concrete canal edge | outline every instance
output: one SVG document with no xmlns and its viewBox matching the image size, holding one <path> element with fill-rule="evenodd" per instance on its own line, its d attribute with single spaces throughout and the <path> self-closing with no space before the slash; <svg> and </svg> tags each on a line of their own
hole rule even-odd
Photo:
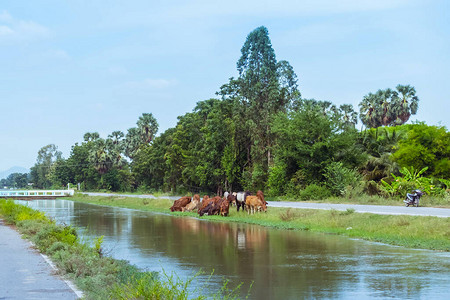
<svg viewBox="0 0 450 300">
<path fill-rule="evenodd" d="M 59 276 L 55 275 L 57 268 L 47 255 L 38 252 L 30 241 L 21 238 L 20 234 L 8 225 L 4 224 L 3 219 L 0 219 L 0 235 L 2 239 L 0 243 L 0 269 L 2 270 L 0 278 L 0 298 L 10 298 L 23 299 L 27 298 L 64 299 L 78 299 L 84 296 L 82 291 L 78 290 L 73 283 Z"/>
</svg>

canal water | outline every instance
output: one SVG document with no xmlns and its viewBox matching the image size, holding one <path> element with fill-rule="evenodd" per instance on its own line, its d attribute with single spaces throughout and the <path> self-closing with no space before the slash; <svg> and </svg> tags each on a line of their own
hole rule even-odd
<svg viewBox="0 0 450 300">
<path fill-rule="evenodd" d="M 219 223 L 193 218 L 179 217 L 120 208 L 107 207 L 62 200 L 36 200 L 31 202 L 19 201 L 42 211 L 59 222 L 72 225 L 80 229 L 85 240 L 92 240 L 100 235 L 104 236 L 103 248 L 107 254 L 119 259 L 125 259 L 143 269 L 174 274 L 184 280 L 191 278 L 200 270 L 203 274 L 192 279 L 192 289 L 203 289 L 203 294 L 219 290 L 224 280 L 228 280 L 231 288 L 241 283 L 240 296 L 245 297 L 251 284 L 249 299 L 370 299 L 374 298 L 413 299 L 445 299 L 450 289 L 450 253 L 408 249 L 330 235 L 306 232 L 270 229 L 252 225 Z"/>
</svg>

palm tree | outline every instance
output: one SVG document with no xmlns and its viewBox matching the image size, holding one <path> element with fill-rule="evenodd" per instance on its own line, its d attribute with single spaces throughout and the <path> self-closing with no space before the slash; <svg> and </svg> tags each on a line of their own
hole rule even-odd
<svg viewBox="0 0 450 300">
<path fill-rule="evenodd" d="M 110 153 L 107 150 L 107 145 L 105 140 L 100 138 L 98 138 L 98 139 L 94 141 L 93 146 L 89 154 L 89 158 L 90 162 L 94 165 L 94 167 L 98 172 L 98 173 L 102 175 L 108 172 L 108 171 L 112 166 L 112 161 Z"/>
<path fill-rule="evenodd" d="M 408 85 L 397 85 L 396 90 L 387 89 L 385 90 L 379 90 L 374 94 L 370 93 L 364 97 L 362 101 L 359 105 L 360 109 L 360 118 L 364 125 L 370 128 L 376 128 L 380 126 L 394 126 L 403 124 L 408 121 L 408 120 L 412 114 L 416 114 L 419 100 L 415 93 L 415 89 Z"/>
<path fill-rule="evenodd" d="M 125 155 L 132 159 L 135 156 L 136 152 L 142 143 L 141 142 L 141 137 L 139 133 L 139 129 L 134 127 L 133 128 L 129 128 L 125 138 L 124 141 L 124 147 Z"/>
<path fill-rule="evenodd" d="M 150 143 L 153 139 L 158 129 L 158 124 L 156 120 L 153 116 L 152 113 L 143 113 L 143 115 L 139 118 L 137 122 L 139 133 L 141 135 L 141 139 L 143 143 Z"/>
<path fill-rule="evenodd" d="M 378 96 L 374 94 L 370 93 L 368 95 L 364 96 L 363 100 L 359 103 L 360 111 L 360 118 L 363 124 L 367 127 L 371 128 L 375 128 L 381 126 L 381 124 L 379 116 Z"/>
<path fill-rule="evenodd" d="M 93 133 L 88 132 L 86 133 L 85 133 L 83 137 L 84 141 L 88 142 L 93 141 L 94 141 L 100 138 L 100 136 L 98 132 L 91 132 Z"/>
<path fill-rule="evenodd" d="M 124 136 L 124 133 L 121 131 L 115 131 L 108 135 L 108 138 L 112 140 L 113 144 L 118 145 L 116 144 L 120 144 L 121 140 Z"/>
<path fill-rule="evenodd" d="M 396 123 L 400 125 L 405 123 L 409 120 L 410 116 L 417 113 L 419 98 L 414 94 L 416 93 L 415 88 L 408 85 L 397 85 L 396 88 L 400 95 L 397 96 L 395 100 L 396 115 L 397 115 Z"/>
<path fill-rule="evenodd" d="M 343 114 L 342 119 L 344 127 L 349 127 L 353 128 L 356 126 L 357 120 L 357 113 L 353 110 L 353 106 L 348 104 L 344 104 L 339 107 L 342 114 Z"/>
</svg>

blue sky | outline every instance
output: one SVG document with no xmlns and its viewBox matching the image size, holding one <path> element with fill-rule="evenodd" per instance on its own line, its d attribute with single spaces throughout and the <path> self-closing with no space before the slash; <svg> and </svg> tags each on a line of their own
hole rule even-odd
<svg viewBox="0 0 450 300">
<path fill-rule="evenodd" d="M 139 115 L 151 112 L 157 118 L 161 132 L 176 125 L 177 117 L 193 109 L 196 102 L 211 98 L 230 77 L 237 75 L 236 64 L 246 37 L 252 30 L 262 25 L 267 27 L 278 60 L 288 60 L 297 74 L 299 87 L 303 97 L 331 101 L 337 105 L 348 103 L 358 110 L 358 104 L 367 93 L 401 84 L 409 84 L 415 87 L 420 100 L 418 114 L 411 118 L 432 125 L 443 125 L 449 128 L 450 42 L 450 1 L 341 0 L 281 1 L 116 1 L 74 0 L 34 1 L 0 1 L 0 127 L 0 171 L 14 166 L 31 167 L 35 163 L 38 150 L 48 144 L 56 144 L 67 158 L 72 145 L 82 141 L 83 133 L 97 131 L 104 137 L 116 130 L 124 131 L 135 126 Z"/>
</svg>

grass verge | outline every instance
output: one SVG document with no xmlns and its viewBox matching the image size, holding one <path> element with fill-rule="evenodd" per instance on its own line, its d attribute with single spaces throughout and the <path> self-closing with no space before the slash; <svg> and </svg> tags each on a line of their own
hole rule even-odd
<svg viewBox="0 0 450 300">
<path fill-rule="evenodd" d="M 276 228 L 294 230 L 308 230 L 314 232 L 337 234 L 355 238 L 412 248 L 446 251 L 450 251 L 450 218 L 427 217 L 423 216 L 389 215 L 381 215 L 365 213 L 356 213 L 350 209 L 346 211 L 281 208 L 269 207 L 267 213 L 251 215 L 231 209 L 229 217 L 211 216 L 201 217 L 211 220 L 225 222 L 236 222 L 254 224 Z M 197 213 L 184 213 L 178 212 L 170 213 L 169 208 L 174 201 L 166 199 L 146 199 L 115 196 L 110 197 L 96 196 L 76 195 L 69 200 L 95 204 L 136 209 L 147 211 L 162 212 L 178 216 L 198 217 Z"/>
<path fill-rule="evenodd" d="M 236 299 L 240 287 L 231 290 L 226 280 L 221 289 L 214 294 L 196 296 L 191 294 L 200 294 L 195 291 L 189 292 L 189 285 L 198 274 L 184 282 L 172 274 L 149 272 L 143 271 L 123 260 L 117 260 L 103 255 L 101 246 L 103 238 L 102 236 L 93 241 L 83 241 L 78 237 L 76 229 L 70 226 L 56 224 L 54 220 L 47 218 L 43 213 L 23 205 L 16 204 L 12 201 L 0 199 L 0 215 L 7 223 L 16 225 L 20 233 L 33 242 L 39 251 L 48 255 L 57 266 L 60 273 L 74 282 L 85 294 L 85 299 L 197 299 Z"/>
</svg>

